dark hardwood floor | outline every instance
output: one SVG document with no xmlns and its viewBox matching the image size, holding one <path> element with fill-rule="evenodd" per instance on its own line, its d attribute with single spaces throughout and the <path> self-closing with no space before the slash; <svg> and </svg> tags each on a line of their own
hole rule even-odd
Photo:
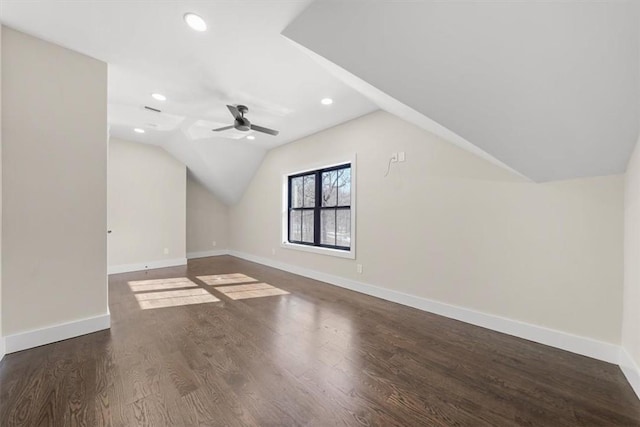
<svg viewBox="0 0 640 427">
<path fill-rule="evenodd" d="M 640 403 L 616 366 L 455 321 L 227 256 L 190 261 L 188 266 L 110 276 L 112 329 L 9 355 L 0 364 L 0 425 L 173 426 L 299 425 L 320 426 L 347 425 L 380 426 L 640 426 Z M 258 282 L 270 284 L 232 288 Z M 251 276 L 220 276 L 235 273 Z"/>
</svg>

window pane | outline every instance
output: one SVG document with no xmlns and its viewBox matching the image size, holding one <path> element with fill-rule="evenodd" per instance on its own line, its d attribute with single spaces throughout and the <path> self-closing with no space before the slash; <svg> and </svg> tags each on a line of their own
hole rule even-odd
<svg viewBox="0 0 640 427">
<path fill-rule="evenodd" d="M 297 208 L 302 207 L 303 182 L 303 177 L 299 177 L 291 179 L 291 208 Z"/>
<path fill-rule="evenodd" d="M 295 243 L 303 243 L 316 246 L 337 247 L 347 249 L 351 247 L 351 168 L 351 164 L 344 164 L 332 170 L 322 169 L 306 172 L 304 175 L 289 179 L 290 190 L 289 235 L 289 240 Z M 316 213 L 319 217 L 315 217 Z"/>
<path fill-rule="evenodd" d="M 321 240 L 321 244 L 336 246 L 336 225 L 335 221 L 336 217 L 336 209 L 326 209 L 321 211 L 321 230 L 320 234 Z"/>
<path fill-rule="evenodd" d="M 336 224 L 336 245 L 339 246 L 350 247 L 351 239 L 351 224 L 350 209 L 340 209 L 337 211 Z"/>
<path fill-rule="evenodd" d="M 301 241 L 310 243 L 314 243 L 314 210 L 305 210 L 302 214 L 302 237 Z"/>
<path fill-rule="evenodd" d="M 322 172 L 322 206 L 336 206 L 337 199 L 336 186 L 337 175 L 337 171 L 332 171 L 328 172 Z"/>
<path fill-rule="evenodd" d="M 289 218 L 289 231 L 290 229 L 289 240 L 292 241 L 301 241 L 302 217 L 302 211 L 290 211 Z"/>
<path fill-rule="evenodd" d="M 306 175 L 302 178 L 304 178 L 304 207 L 315 207 L 315 175 L 311 175 Z"/>
<path fill-rule="evenodd" d="M 351 206 L 351 168 L 347 168 L 338 171 L 337 185 L 338 201 L 339 206 Z"/>
</svg>

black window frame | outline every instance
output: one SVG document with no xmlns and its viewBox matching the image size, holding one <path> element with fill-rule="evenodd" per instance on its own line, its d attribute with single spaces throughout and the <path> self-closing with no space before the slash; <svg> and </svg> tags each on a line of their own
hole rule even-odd
<svg viewBox="0 0 640 427">
<path fill-rule="evenodd" d="M 349 205 L 339 205 L 339 198 L 336 193 L 336 206 L 322 206 L 322 177 L 323 173 L 347 169 L 353 171 L 351 162 L 342 164 L 294 174 L 287 177 L 287 242 L 292 244 L 339 250 L 348 252 L 352 250 L 353 244 L 351 238 L 353 235 L 351 202 L 352 203 L 354 190 L 350 184 Z M 337 210 L 348 210 L 350 215 L 350 246 L 330 245 L 321 243 L 321 212 L 324 210 L 335 210 L 337 215 Z M 314 235 L 313 242 L 300 241 L 291 239 L 291 211 L 314 211 Z M 302 206 L 296 208 L 292 207 L 292 180 L 300 177 L 315 176 L 315 202 L 313 207 L 304 207 L 304 192 L 302 199 Z M 351 176 L 351 185 L 353 182 L 353 176 Z M 304 226 L 301 221 L 301 228 Z"/>
</svg>

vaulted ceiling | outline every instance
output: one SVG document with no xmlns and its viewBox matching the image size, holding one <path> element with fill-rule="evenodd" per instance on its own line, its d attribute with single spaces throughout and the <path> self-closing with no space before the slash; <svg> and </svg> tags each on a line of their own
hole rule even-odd
<svg viewBox="0 0 640 427">
<path fill-rule="evenodd" d="M 640 90 L 638 12 L 635 2 L 486 2 L 375 2 L 312 1 L 158 2 L 143 1 L 1 0 L 1 23 L 109 63 L 109 120 L 111 136 L 161 146 L 187 165 L 195 177 L 229 205 L 239 200 L 267 150 L 380 108 L 401 116 L 493 162 L 537 181 L 622 173 L 638 133 Z M 234 129 L 217 135 L 211 129 L 232 123 L 225 104 L 246 104 L 252 122 L 282 131 L 276 137 L 256 133 L 254 141 Z M 203 16 L 209 27 L 205 33 L 193 32 L 182 20 L 187 11 Z M 167 95 L 167 102 L 155 101 L 150 95 L 157 92 Z M 334 98 L 333 106 L 320 105 L 323 97 Z M 144 109 L 145 104 L 162 111 L 158 114 Z M 134 133 L 133 128 L 144 128 L 145 134 Z"/>
<path fill-rule="evenodd" d="M 316 1 L 292 22 L 283 34 L 348 73 L 369 84 L 362 88 L 373 96 L 378 91 L 387 96 L 378 98 L 382 108 L 393 110 L 395 101 L 422 115 L 417 121 L 429 118 L 535 182 L 620 173 L 624 171 L 638 133 L 639 109 L 639 28 L 638 4 L 633 1 L 516 1 L 470 1 L 458 2 L 424 1 L 397 2 L 385 1 Z"/>
<path fill-rule="evenodd" d="M 111 136 L 161 146 L 188 166 L 193 175 L 227 204 L 238 201 L 268 149 L 300 138 L 378 109 L 374 103 L 326 71 L 282 36 L 280 31 L 311 2 L 173 1 L 33 0 L 2 0 L 1 17 L 3 24 L 104 61 L 109 64 L 108 111 Z M 233 130 L 215 134 L 212 129 L 231 124 L 233 120 L 226 104 L 243 104 L 249 107 L 248 116 L 253 123 L 281 131 L 277 137 L 254 133 L 255 140 L 246 139 L 247 134 Z M 195 32 L 184 23 L 183 14 L 193 12 L 203 17 L 209 26 L 206 32 Z M 164 102 L 154 100 L 150 95 L 157 92 L 168 97 Z M 333 105 L 325 106 L 319 102 L 326 97 L 334 99 Z M 145 105 L 162 110 L 157 114 L 144 109 Z M 144 128 L 145 134 L 134 133 L 133 128 Z"/>
</svg>

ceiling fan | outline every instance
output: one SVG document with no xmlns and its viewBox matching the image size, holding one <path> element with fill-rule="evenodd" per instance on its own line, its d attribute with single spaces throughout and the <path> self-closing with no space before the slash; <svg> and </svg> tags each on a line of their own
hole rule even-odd
<svg viewBox="0 0 640 427">
<path fill-rule="evenodd" d="M 233 125 L 222 127 L 217 129 L 213 129 L 215 132 L 222 131 L 234 128 L 241 131 L 247 131 L 252 130 L 264 133 L 271 135 L 278 135 L 279 131 L 267 128 L 252 124 L 248 119 L 243 116 L 248 111 L 248 107 L 241 105 L 234 106 L 232 105 L 227 105 L 228 108 L 235 120 Z"/>
</svg>

